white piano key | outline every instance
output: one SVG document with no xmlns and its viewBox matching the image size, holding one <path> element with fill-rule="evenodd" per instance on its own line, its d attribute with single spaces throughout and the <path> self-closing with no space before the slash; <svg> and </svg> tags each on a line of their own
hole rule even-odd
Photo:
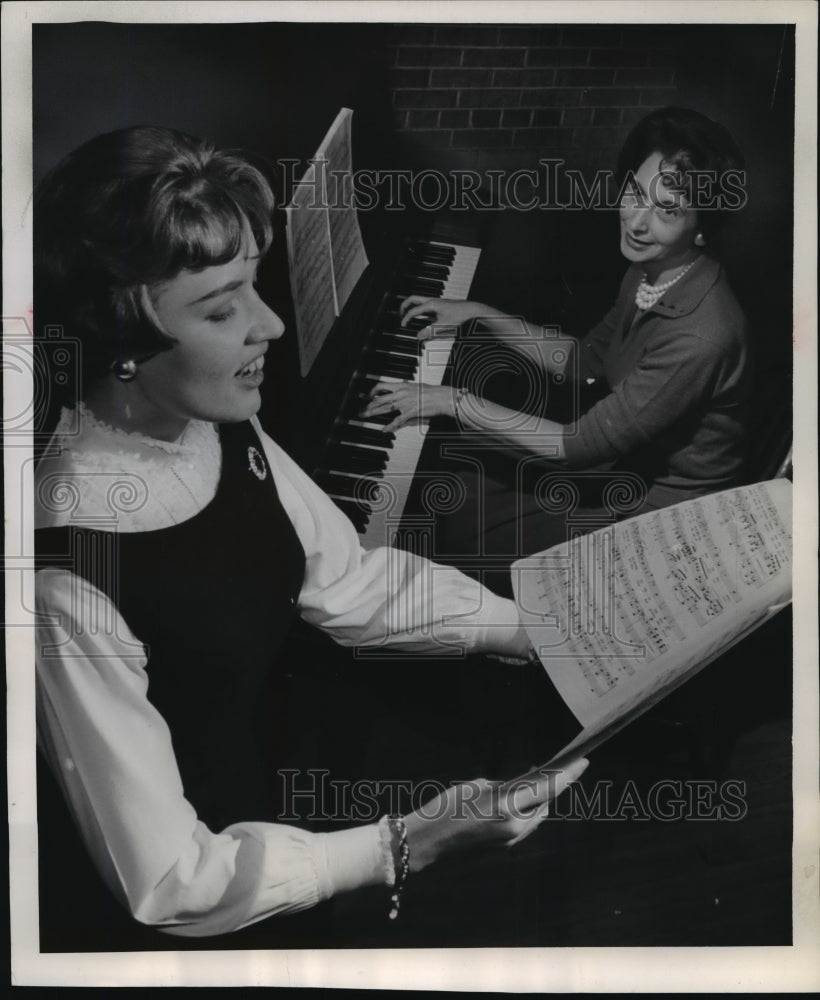
<svg viewBox="0 0 820 1000">
<path fill-rule="evenodd" d="M 369 548 L 391 544 L 404 512 L 429 424 L 423 422 L 402 427 L 394 432 L 394 440 L 388 444 L 372 446 L 374 450 L 389 453 L 388 461 L 378 482 L 385 483 L 395 499 L 381 510 L 378 502 L 373 505 L 366 528 L 359 533 L 363 546 Z M 404 379 L 394 376 L 369 374 L 365 377 L 393 383 L 408 381 L 438 386 L 442 384 L 454 342 L 454 337 L 442 337 L 426 342 L 421 349 L 418 367 L 412 379 Z M 445 282 L 442 297 L 466 300 L 481 252 L 478 248 L 434 242 L 430 246 L 455 249 L 455 258 L 449 266 L 450 272 Z M 346 421 L 346 425 L 383 431 L 385 425 L 359 418 Z M 330 467 L 329 472 L 352 479 L 359 478 L 351 470 Z M 336 439 L 342 444 L 349 443 L 358 448 L 369 447 L 361 442 L 346 442 L 343 429 Z M 332 492 L 328 494 L 350 503 L 350 498 Z M 424 256 L 419 253 L 420 263 Z"/>
<path fill-rule="evenodd" d="M 429 424 L 424 422 L 399 428 L 395 433 L 387 465 L 383 471 L 383 481 L 388 483 L 396 498 L 388 510 L 375 509 L 371 512 L 367 526 L 361 534 L 362 544 L 367 548 L 390 544 L 402 518 Z M 421 352 L 419 367 L 412 381 L 438 386 L 442 384 L 455 338 L 435 338 L 425 343 Z M 480 255 L 480 249 L 456 245 L 456 257 L 450 269 L 442 297 L 466 300 Z M 384 381 L 403 381 L 393 377 Z M 448 246 L 434 243 L 433 246 Z"/>
</svg>

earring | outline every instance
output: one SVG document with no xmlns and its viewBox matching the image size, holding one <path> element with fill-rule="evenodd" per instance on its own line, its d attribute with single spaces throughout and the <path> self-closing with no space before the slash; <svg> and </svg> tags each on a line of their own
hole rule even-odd
<svg viewBox="0 0 820 1000">
<path fill-rule="evenodd" d="M 132 358 L 124 361 L 117 361 L 112 364 L 111 369 L 116 378 L 122 382 L 129 382 L 134 379 L 137 373 L 137 363 Z"/>
<path fill-rule="evenodd" d="M 705 246 L 706 242 L 705 239 L 701 233 L 698 233 L 695 238 L 694 242 L 696 246 Z"/>
</svg>

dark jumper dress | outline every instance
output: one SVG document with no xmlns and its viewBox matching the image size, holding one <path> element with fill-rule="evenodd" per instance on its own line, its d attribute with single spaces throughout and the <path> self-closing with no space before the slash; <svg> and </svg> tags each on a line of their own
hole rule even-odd
<svg viewBox="0 0 820 1000">
<path fill-rule="evenodd" d="M 288 669 L 281 656 L 304 577 L 305 552 L 282 506 L 260 442 L 250 423 L 220 427 L 223 463 L 216 495 L 206 508 L 188 521 L 155 531 L 122 534 L 75 527 L 46 529 L 35 532 L 39 566 L 67 566 L 106 594 L 147 650 L 148 698 L 168 723 L 186 797 L 203 823 L 216 832 L 237 821 L 274 821 L 278 815 L 275 773 L 289 752 Z M 149 929 L 132 920 L 95 873 L 47 766 L 40 759 L 38 767 L 41 903 L 41 951 L 275 947 L 299 945 L 303 932 L 312 938 L 323 923 L 324 905 L 291 917 L 274 917 L 233 934 L 212 938 L 185 938 Z"/>
</svg>

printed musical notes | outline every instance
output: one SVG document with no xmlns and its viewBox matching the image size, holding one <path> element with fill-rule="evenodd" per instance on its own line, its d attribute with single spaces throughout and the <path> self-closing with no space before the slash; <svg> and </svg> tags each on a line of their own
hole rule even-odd
<svg viewBox="0 0 820 1000">
<path fill-rule="evenodd" d="M 553 683 L 590 736 L 642 711 L 767 617 L 770 608 L 791 600 L 791 483 L 777 480 L 689 501 L 616 524 L 515 564 L 513 577 L 516 598 L 530 636 Z M 547 613 L 553 616 L 551 628 L 542 624 Z"/>
<path fill-rule="evenodd" d="M 290 203 L 286 208 L 288 261 L 296 324 L 301 376 L 308 373 L 335 321 L 368 263 L 352 198 L 351 109 L 342 108 L 338 114 L 301 181 L 295 186 Z"/>
<path fill-rule="evenodd" d="M 340 314 L 355 286 L 368 264 L 353 198 L 352 173 L 352 144 L 351 139 L 352 111 L 342 108 L 315 156 L 318 162 L 325 162 L 328 180 L 326 186 L 328 193 L 328 218 L 333 271 L 333 280 L 336 314 Z"/>
<path fill-rule="evenodd" d="M 290 204 L 286 207 L 289 272 L 294 309 L 301 374 L 306 376 L 319 352 L 335 320 L 336 314 L 327 210 L 321 207 L 325 201 L 321 171 L 318 175 L 312 164 L 302 180 L 294 189 Z"/>
</svg>

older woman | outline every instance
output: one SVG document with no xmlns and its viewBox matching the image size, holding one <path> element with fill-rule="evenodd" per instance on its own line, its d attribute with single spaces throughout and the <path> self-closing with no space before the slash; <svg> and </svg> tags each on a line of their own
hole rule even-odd
<svg viewBox="0 0 820 1000">
<path fill-rule="evenodd" d="M 283 334 L 283 323 L 256 291 L 257 270 L 271 240 L 272 194 L 261 174 L 245 160 L 178 132 L 139 127 L 99 136 L 68 156 L 41 185 L 35 204 L 37 324 L 59 322 L 82 343 L 82 400 L 64 412 L 37 475 L 37 606 L 40 613 L 37 672 L 38 742 L 83 843 L 108 889 L 98 893 L 44 771 L 40 816 L 41 864 L 52 864 L 59 913 L 42 913 L 49 927 L 89 921 L 105 948 L 127 940 L 114 898 L 139 922 L 179 936 L 200 937 L 243 929 L 271 916 L 297 913 L 343 891 L 370 885 L 393 885 L 395 911 L 405 878 L 453 849 L 520 838 L 536 826 L 555 788 L 542 781 L 498 798 L 486 781 L 469 790 L 481 808 L 456 810 L 457 788 L 426 809 L 345 830 L 318 834 L 280 823 L 272 791 L 277 726 L 299 729 L 300 719 L 286 718 L 267 685 L 296 614 L 343 644 L 429 651 L 447 644 L 521 658 L 528 648 L 515 607 L 460 574 L 396 550 L 362 551 L 351 523 L 263 431 L 256 419 L 268 343 Z M 274 920 L 268 945 L 281 943 Z M 46 897 L 55 886 L 40 875 Z"/>
<path fill-rule="evenodd" d="M 697 112 L 667 107 L 647 116 L 630 132 L 621 154 L 620 250 L 629 263 L 615 305 L 592 331 L 571 349 L 557 350 L 539 328 L 480 303 L 410 298 L 403 303 L 403 323 L 425 316 L 431 324 L 420 333 L 422 340 L 474 320 L 548 374 L 576 379 L 582 387 L 595 382 L 604 389 L 603 398 L 577 419 L 562 423 L 539 414 L 527 418 L 466 390 L 381 384 L 375 388 L 363 413 L 369 415 L 398 411 L 387 427 L 391 430 L 410 420 L 442 415 L 458 418 L 462 429 L 486 433 L 519 459 L 552 459 L 554 470 L 618 470 L 634 490 L 627 512 L 639 513 L 738 484 L 744 474 L 744 412 L 751 384 L 745 320 L 714 251 L 717 233 L 732 207 L 743 203 L 741 157 L 727 130 Z M 516 554 L 542 548 L 566 538 L 565 517 L 550 516 L 536 498 L 519 495 L 513 487 L 528 480 L 518 459 L 510 467 L 511 482 L 499 482 L 494 469 L 482 477 L 485 505 L 481 551 Z M 474 533 L 475 521 L 460 515 L 445 526 L 447 552 L 476 546 L 476 539 L 464 537 L 465 526 Z M 574 509 L 573 517 L 594 527 L 612 518 L 612 512 L 592 505 L 587 511 Z"/>
</svg>

